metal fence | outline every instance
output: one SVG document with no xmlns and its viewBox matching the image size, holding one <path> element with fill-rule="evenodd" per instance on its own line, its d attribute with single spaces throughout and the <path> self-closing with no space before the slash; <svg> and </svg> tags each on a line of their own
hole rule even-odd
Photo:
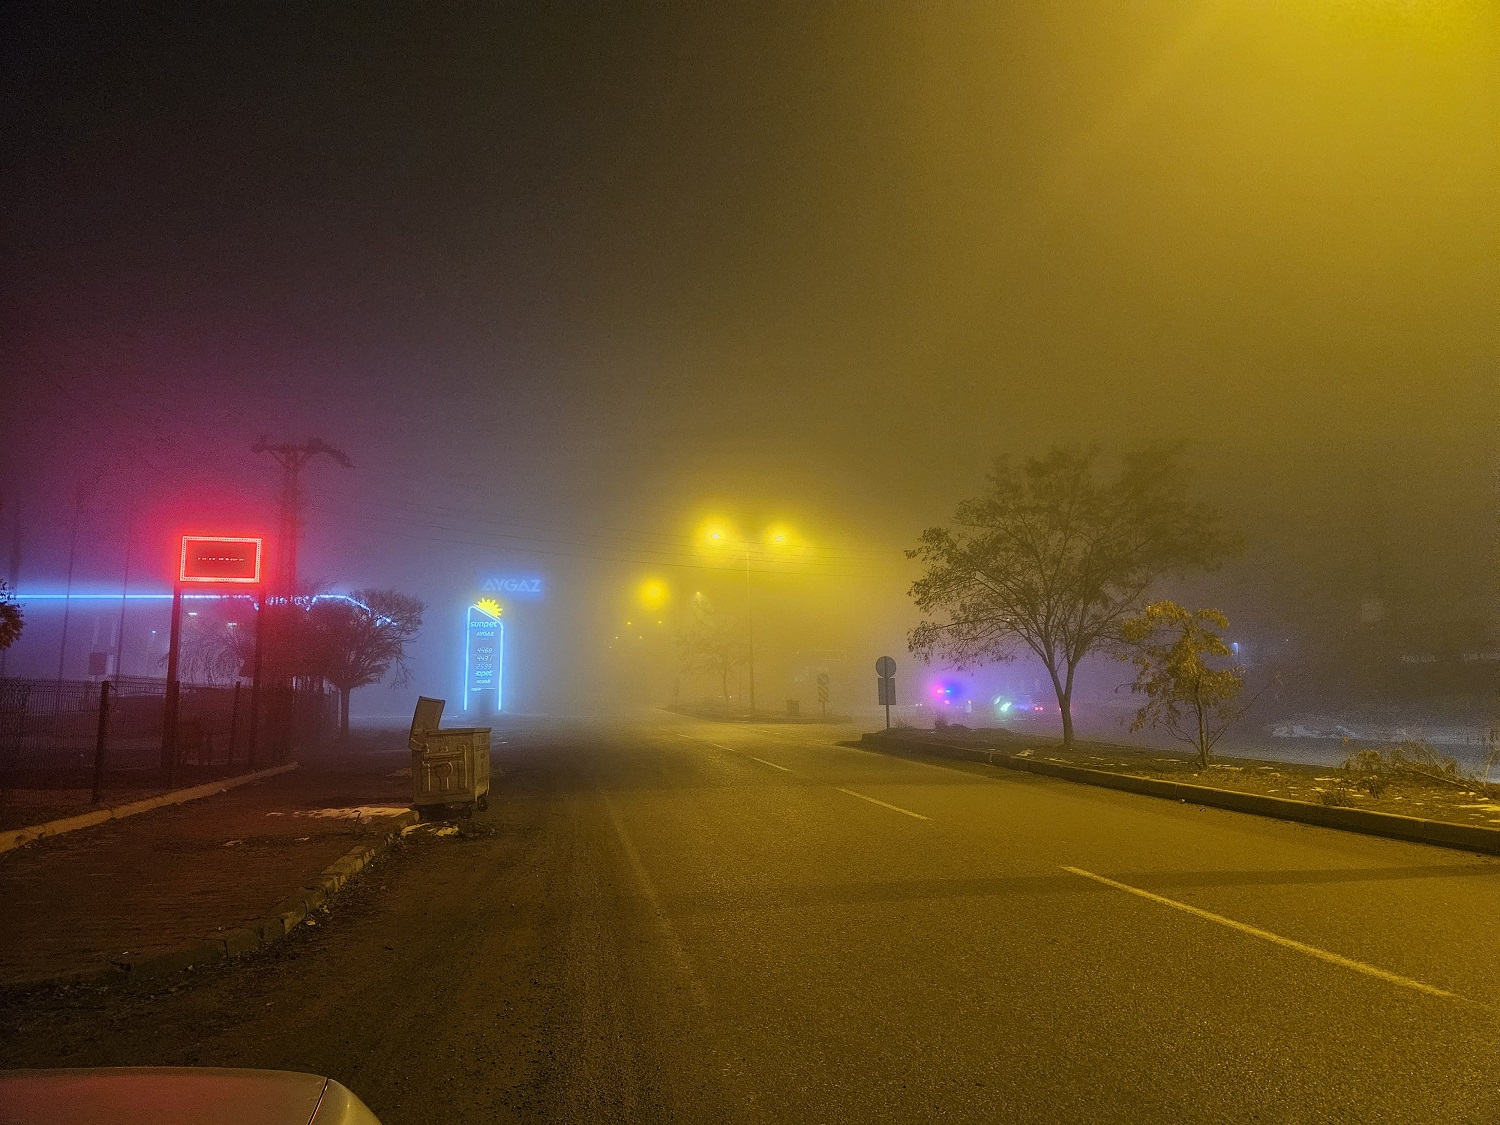
<svg viewBox="0 0 1500 1125">
<path fill-rule="evenodd" d="M 166 680 L 121 678 L 110 682 L 0 679 L 0 782 L 10 787 L 72 787 L 83 777 L 97 789 L 107 781 L 122 781 L 122 775 L 165 774 L 169 781 L 182 766 L 194 770 L 270 764 L 288 759 L 293 746 L 322 740 L 337 728 L 337 694 L 321 684 L 262 688 L 257 715 L 251 720 L 251 687 L 243 682 L 228 686 L 179 685 L 175 738 L 167 738 L 168 686 Z"/>
</svg>

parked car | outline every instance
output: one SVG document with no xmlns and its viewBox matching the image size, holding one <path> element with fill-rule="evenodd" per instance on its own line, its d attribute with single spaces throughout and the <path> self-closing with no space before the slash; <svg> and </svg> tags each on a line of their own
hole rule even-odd
<svg viewBox="0 0 1500 1125">
<path fill-rule="evenodd" d="M 1050 703 L 1030 697 L 1016 697 L 998 696 L 993 705 L 996 716 L 1003 720 L 1023 720 L 1058 712 L 1056 702 Z"/>
<path fill-rule="evenodd" d="M 0 1125 L 222 1125 L 379 1125 L 378 1119 L 348 1088 L 326 1077 L 288 1071 L 209 1068 L 145 1067 L 0 1071 Z"/>
</svg>

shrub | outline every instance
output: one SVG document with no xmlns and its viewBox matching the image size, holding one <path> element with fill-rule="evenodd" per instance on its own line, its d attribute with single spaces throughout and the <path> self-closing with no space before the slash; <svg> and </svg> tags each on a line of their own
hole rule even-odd
<svg viewBox="0 0 1500 1125">
<path fill-rule="evenodd" d="M 1323 791 L 1320 795 L 1321 803 L 1326 806 L 1335 807 L 1350 807 L 1355 803 L 1350 791 L 1347 787 L 1339 785 Z"/>
</svg>

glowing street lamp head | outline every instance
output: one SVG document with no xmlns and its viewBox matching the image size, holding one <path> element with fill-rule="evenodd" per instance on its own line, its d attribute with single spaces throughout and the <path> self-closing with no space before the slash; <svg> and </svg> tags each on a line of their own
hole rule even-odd
<svg viewBox="0 0 1500 1125">
<path fill-rule="evenodd" d="M 646 607 L 652 609 L 658 608 L 666 602 L 669 596 L 669 589 L 665 583 L 656 579 L 650 579 L 641 584 L 637 592 L 640 603 Z"/>
</svg>

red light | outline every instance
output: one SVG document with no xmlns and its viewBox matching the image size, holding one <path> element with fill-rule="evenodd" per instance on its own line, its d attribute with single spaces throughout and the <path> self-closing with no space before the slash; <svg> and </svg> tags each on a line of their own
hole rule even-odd
<svg viewBox="0 0 1500 1125">
<path fill-rule="evenodd" d="M 181 545 L 179 581 L 186 583 L 235 584 L 260 584 L 261 578 L 264 539 L 259 537 L 238 537 L 183 535 Z"/>
</svg>

